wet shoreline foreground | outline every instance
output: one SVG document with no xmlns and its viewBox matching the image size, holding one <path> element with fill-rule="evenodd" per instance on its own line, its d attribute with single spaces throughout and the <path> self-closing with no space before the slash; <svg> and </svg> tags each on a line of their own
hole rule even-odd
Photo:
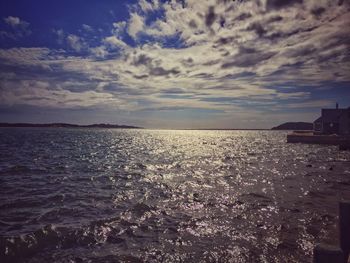
<svg viewBox="0 0 350 263">
<path fill-rule="evenodd" d="M 350 199 L 350 152 L 340 152 L 336 146 L 285 144 L 286 132 L 248 131 L 214 131 L 82 130 L 12 129 L 0 130 L 0 181 L 2 190 L 0 194 L 0 262 L 113 262 L 118 260 L 127 262 L 312 262 L 314 248 L 318 243 L 338 245 L 338 202 L 342 199 Z"/>
<path fill-rule="evenodd" d="M 343 200 L 339 202 L 339 220 L 338 224 L 339 242 L 337 246 L 331 246 L 323 244 L 319 244 L 314 248 L 313 259 L 313 263 L 326 263 L 330 262 L 337 263 L 346 263 L 350 260 L 349 256 L 350 252 L 350 201 Z"/>
</svg>

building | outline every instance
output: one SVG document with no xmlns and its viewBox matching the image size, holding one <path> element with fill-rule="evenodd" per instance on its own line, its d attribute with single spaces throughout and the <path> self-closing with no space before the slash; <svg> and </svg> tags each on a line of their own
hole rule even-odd
<svg viewBox="0 0 350 263">
<path fill-rule="evenodd" d="M 346 135 L 350 135 L 350 108 L 340 109 L 336 103 L 336 108 L 332 109 L 322 109 L 321 112 L 321 117 L 320 117 L 314 121 L 314 134 L 333 134 Z"/>
</svg>

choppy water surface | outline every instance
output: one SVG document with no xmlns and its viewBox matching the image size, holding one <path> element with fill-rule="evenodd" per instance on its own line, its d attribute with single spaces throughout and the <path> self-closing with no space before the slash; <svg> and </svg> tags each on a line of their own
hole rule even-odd
<svg viewBox="0 0 350 263">
<path fill-rule="evenodd" d="M 286 132 L 262 131 L 184 131 L 73 129 L 0 129 L 0 262 L 117 262 L 224 262 L 311 262 L 313 245 L 318 242 L 337 243 L 337 203 L 340 198 L 350 198 L 350 152 L 341 152 L 334 146 L 286 144 Z"/>
</svg>

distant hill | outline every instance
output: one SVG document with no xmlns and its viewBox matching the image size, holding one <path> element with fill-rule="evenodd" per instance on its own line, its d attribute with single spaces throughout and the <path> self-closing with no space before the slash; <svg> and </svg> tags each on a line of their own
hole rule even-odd
<svg viewBox="0 0 350 263">
<path fill-rule="evenodd" d="M 53 128 L 119 128 L 138 129 L 142 129 L 142 127 L 131 126 L 127 125 L 107 124 L 100 124 L 82 125 L 63 123 L 53 123 L 43 124 L 23 123 L 0 123 L 0 127 L 32 127 Z"/>
<path fill-rule="evenodd" d="M 313 123 L 303 122 L 288 122 L 272 128 L 272 130 L 313 130 Z"/>
</svg>

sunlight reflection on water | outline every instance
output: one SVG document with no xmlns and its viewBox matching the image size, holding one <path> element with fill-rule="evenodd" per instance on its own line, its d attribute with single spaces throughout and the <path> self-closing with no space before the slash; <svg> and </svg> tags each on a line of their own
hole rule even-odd
<svg viewBox="0 0 350 263">
<path fill-rule="evenodd" d="M 285 143 L 286 132 L 266 131 L 203 131 L 51 129 L 0 129 L 0 181 L 2 189 L 0 196 L 0 238 L 1 258 L 8 260 L 42 262 L 80 259 L 101 262 L 126 259 L 156 262 L 271 262 L 311 262 L 311 251 L 316 242 L 324 240 L 335 242 L 337 202 L 340 196 L 350 197 L 349 183 L 350 157 L 349 152 L 339 152 L 336 147 Z"/>
</svg>

